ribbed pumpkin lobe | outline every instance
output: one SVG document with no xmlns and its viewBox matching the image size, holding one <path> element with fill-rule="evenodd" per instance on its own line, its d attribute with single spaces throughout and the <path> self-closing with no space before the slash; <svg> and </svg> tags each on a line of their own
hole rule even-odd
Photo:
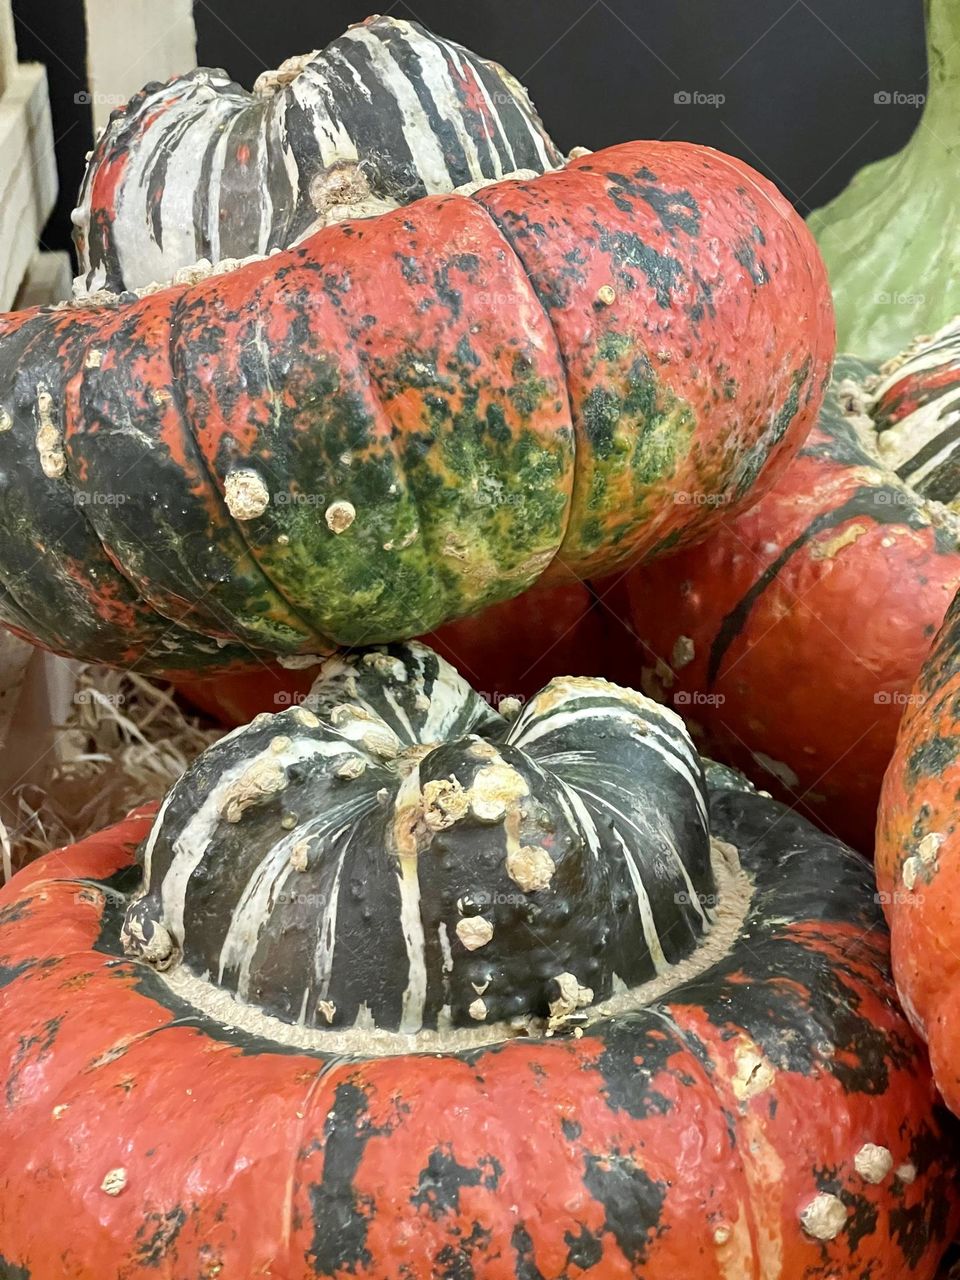
<svg viewBox="0 0 960 1280">
<path fill-rule="evenodd" d="M 661 976 L 692 954 L 712 923 L 716 901 L 702 765 L 678 716 L 641 695 L 592 677 L 554 680 L 511 721 L 491 708 L 449 665 L 423 644 L 411 643 L 328 660 L 304 706 L 261 716 L 208 749 L 171 790 L 146 842 L 144 892 L 128 909 L 123 934 L 125 950 L 159 967 L 199 1003 L 228 994 L 274 1019 L 303 1028 L 414 1033 L 457 1028 L 552 1029 L 578 1021 L 586 1007 Z"/>
</svg>

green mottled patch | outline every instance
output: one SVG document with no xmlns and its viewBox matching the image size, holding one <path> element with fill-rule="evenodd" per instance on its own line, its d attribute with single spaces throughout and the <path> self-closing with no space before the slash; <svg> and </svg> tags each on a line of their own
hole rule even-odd
<svg viewBox="0 0 960 1280">
<path fill-rule="evenodd" d="M 535 582 L 561 543 L 569 508 L 568 484 L 573 467 L 572 431 L 560 431 L 550 440 L 534 430 L 539 417 L 558 395 L 522 353 L 513 362 L 515 381 L 507 392 L 478 378 L 469 345 L 461 343 L 456 357 L 446 357 L 441 377 L 437 352 L 421 349 L 405 353 L 389 365 L 370 360 L 376 396 L 362 383 L 349 383 L 332 368 L 314 373 L 319 382 L 309 417 L 279 411 L 271 440 L 285 474 L 299 477 L 298 491 L 276 496 L 255 526 L 270 527 L 260 555 L 271 576 L 320 633 L 340 644 L 372 643 L 424 633 L 452 616 L 461 616 L 516 593 Z M 331 507 L 349 504 L 355 514 L 341 530 L 331 528 Z M 408 406 L 404 431 L 386 425 L 401 401 Z M 420 422 L 414 425 L 409 418 L 410 388 L 419 392 Z"/>
<path fill-rule="evenodd" d="M 584 400 L 582 410 L 585 432 L 596 458 L 602 460 L 609 458 L 613 452 L 617 434 L 617 430 L 624 407 L 624 401 L 610 390 L 602 387 L 594 387 Z"/>
<path fill-rule="evenodd" d="M 582 547 L 586 550 L 594 550 L 604 539 L 604 528 L 596 518 L 591 518 L 582 525 L 580 540 Z"/>
<path fill-rule="evenodd" d="M 668 389 L 658 384 L 649 362 L 645 358 L 634 361 L 628 381 L 630 389 L 624 403 L 625 414 L 637 425 L 637 436 L 631 464 L 638 486 L 652 486 L 674 474 L 679 460 L 687 455 L 697 422 L 691 410 Z"/>
<path fill-rule="evenodd" d="M 679 460 L 685 457 L 695 430 L 696 420 L 690 408 L 680 401 L 650 416 L 642 435 L 638 437 L 632 461 L 633 471 L 639 486 L 652 487 L 662 480 L 672 477 L 676 471 Z"/>
<path fill-rule="evenodd" d="M 648 358 L 643 356 L 634 359 L 631 364 L 627 380 L 628 391 L 624 404 L 625 410 L 638 421 L 642 420 L 648 423 L 662 414 L 661 402 L 664 398 L 664 391 L 660 388 Z"/>
<path fill-rule="evenodd" d="M 513 362 L 512 373 L 513 381 L 507 392 L 517 411 L 527 419 L 531 416 L 550 398 L 550 389 L 545 379 L 537 375 L 531 361 L 519 352 Z"/>
<path fill-rule="evenodd" d="M 730 401 L 735 400 L 738 392 L 738 384 L 736 378 L 731 372 L 729 367 L 725 362 L 720 362 L 716 365 L 713 389 L 713 397 L 716 402 L 723 398 Z"/>
<path fill-rule="evenodd" d="M 598 361 L 607 362 L 614 362 L 631 353 L 634 347 L 634 339 L 629 335 L 608 331 L 598 337 L 596 348 Z"/>
<path fill-rule="evenodd" d="M 590 451 L 589 465 L 583 467 L 576 497 L 576 511 L 565 547 L 576 547 L 572 554 L 595 552 L 604 545 L 615 548 L 634 534 L 645 518 L 645 501 L 653 489 L 675 474 L 678 466 L 689 450 L 697 423 L 689 406 L 660 382 L 647 356 L 639 349 L 632 335 L 608 331 L 598 336 L 596 357 L 586 373 L 593 385 L 582 401 L 583 434 Z"/>
</svg>

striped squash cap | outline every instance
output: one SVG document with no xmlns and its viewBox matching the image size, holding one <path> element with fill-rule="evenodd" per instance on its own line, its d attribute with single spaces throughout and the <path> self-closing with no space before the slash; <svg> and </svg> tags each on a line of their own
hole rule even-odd
<svg viewBox="0 0 960 1280">
<path fill-rule="evenodd" d="M 166 965 L 181 958 L 185 970 L 286 1021 L 301 1025 L 414 1032 L 548 1016 L 557 1001 L 587 1003 L 655 977 L 692 951 L 709 926 L 715 894 L 702 768 L 677 715 L 642 696 L 595 678 L 554 679 L 510 724 L 431 650 L 417 642 L 328 660 L 304 705 L 258 718 L 208 749 L 170 791 L 145 848 L 145 891 L 127 914 L 124 936 L 128 951 Z"/>
<path fill-rule="evenodd" d="M 288 59 L 275 71 L 263 72 L 250 93 L 221 70 L 199 68 L 163 84 L 151 83 L 111 116 L 90 157 L 73 220 L 81 272 L 76 285 L 80 294 L 102 289 L 118 292 L 168 280 L 200 260 L 240 259 L 287 246 L 332 221 L 382 212 L 425 196 L 524 170 L 531 176 L 559 166 L 563 158 L 546 133 L 522 85 L 502 68 L 404 18 L 378 16 L 353 26 L 324 49 Z"/>
</svg>

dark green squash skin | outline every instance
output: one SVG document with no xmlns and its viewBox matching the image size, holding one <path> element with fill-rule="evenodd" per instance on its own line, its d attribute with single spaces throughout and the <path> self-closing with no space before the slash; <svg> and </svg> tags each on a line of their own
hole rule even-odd
<svg viewBox="0 0 960 1280">
<path fill-rule="evenodd" d="M 433 196 L 384 216 L 327 227 L 298 247 L 211 278 L 103 306 L 0 317 L 0 464 L 18 501 L 0 505 L 0 579 L 12 603 L 1 616 L 12 625 L 69 655 L 169 671 L 230 665 L 240 655 L 309 653 L 418 635 L 542 583 L 583 578 L 697 539 L 773 480 L 815 419 L 834 346 L 827 282 L 805 227 L 775 190 L 737 161 L 688 144 L 632 143 L 590 156 L 531 181 L 498 183 L 467 196 Z"/>
<path fill-rule="evenodd" d="M 519 1038 L 470 1051 L 346 1058 L 237 1031 L 179 999 L 151 967 L 122 956 L 118 942 L 123 914 L 141 879 L 132 852 L 149 827 L 151 812 L 27 868 L 0 895 L 0 1139 L 17 1157 L 0 1171 L 0 1251 L 10 1274 L 43 1280 L 65 1269 L 78 1280 L 269 1272 L 296 1280 L 349 1275 L 371 1280 L 452 1277 L 575 1278 L 586 1267 L 608 1277 L 817 1280 L 930 1280 L 959 1219 L 952 1124 L 932 1089 L 926 1058 L 893 997 L 884 927 L 866 862 L 773 800 L 723 787 L 710 795 L 712 832 L 738 848 L 754 894 L 739 934 L 726 957 L 641 1008 L 548 1038 Z M 819 1240 L 799 1220 L 818 1196 L 843 1222 Z"/>
<path fill-rule="evenodd" d="M 140 592 L 104 553 L 82 492 L 43 472 L 35 448 L 24 448 L 24 435 L 32 444 L 39 428 L 37 416 L 38 386 L 54 389 L 62 385 L 63 373 L 87 339 L 87 324 L 113 318 L 100 309 L 23 313 L 6 318 L 4 348 L 8 357 L 0 368 L 0 396 L 10 425 L 0 433 L 0 505 L 4 546 L 0 559 L 0 597 L 4 620 L 15 630 L 55 652 L 82 655 L 130 668 L 183 670 L 250 659 L 245 647 L 221 645 L 199 634 L 188 620 L 194 604 L 184 597 L 163 616 L 146 606 Z M 122 505 L 126 494 L 113 492 L 109 496 Z"/>
</svg>

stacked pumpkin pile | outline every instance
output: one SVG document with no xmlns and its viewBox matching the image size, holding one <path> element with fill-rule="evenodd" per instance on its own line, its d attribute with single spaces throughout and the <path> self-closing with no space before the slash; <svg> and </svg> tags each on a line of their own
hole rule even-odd
<svg viewBox="0 0 960 1280">
<path fill-rule="evenodd" d="M 198 755 L 158 806 L 30 864 L 0 896 L 0 1274 L 16 1277 L 573 1277 L 933 1277 L 960 1221 L 953 1125 L 934 1084 L 959 1108 L 952 938 L 960 613 L 949 618 L 916 689 L 908 692 L 960 577 L 952 417 L 940 413 L 958 374 L 956 329 L 916 347 L 883 374 L 835 353 L 830 287 L 813 236 L 776 189 L 741 162 L 695 144 L 638 142 L 563 158 L 509 74 L 411 23 L 377 17 L 242 91 L 217 71 L 149 86 L 113 118 L 92 156 L 76 218 L 82 270 L 76 304 L 0 317 L 0 615 L 10 629 L 69 656 L 164 676 L 235 729 Z M 910 710 L 887 778 L 875 885 L 872 867 L 831 830 L 870 850 L 877 793 L 905 704 Z M 700 753 L 691 732 L 721 758 L 788 793 L 790 808 Z M 902 1010 L 892 980 L 880 898 L 890 905 Z"/>
</svg>

